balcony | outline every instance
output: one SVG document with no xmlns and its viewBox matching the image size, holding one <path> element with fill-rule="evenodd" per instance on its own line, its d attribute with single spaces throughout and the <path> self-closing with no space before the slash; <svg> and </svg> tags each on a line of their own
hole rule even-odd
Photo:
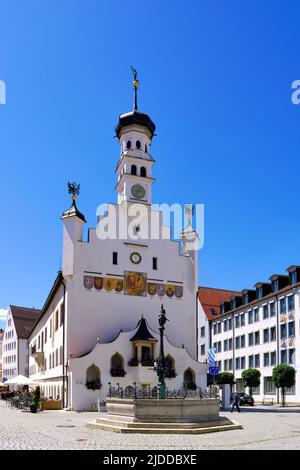
<svg viewBox="0 0 300 470">
<path fill-rule="evenodd" d="M 126 373 L 124 369 L 120 368 L 111 368 L 111 371 L 110 372 L 112 377 L 124 377 Z"/>
<path fill-rule="evenodd" d="M 138 365 L 139 361 L 135 358 L 133 358 L 129 360 L 128 365 L 128 366 L 133 367 L 139 366 Z"/>
<path fill-rule="evenodd" d="M 40 367 L 42 367 L 44 364 L 44 352 L 35 352 L 33 353 L 32 354 L 32 355 L 35 360 L 36 364 Z"/>
</svg>

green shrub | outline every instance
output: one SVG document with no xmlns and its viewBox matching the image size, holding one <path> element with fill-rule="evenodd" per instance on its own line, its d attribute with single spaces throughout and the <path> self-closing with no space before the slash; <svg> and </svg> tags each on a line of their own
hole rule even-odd
<svg viewBox="0 0 300 470">
<path fill-rule="evenodd" d="M 276 388 L 281 388 L 282 394 L 282 406 L 285 406 L 285 388 L 289 388 L 295 385 L 295 376 L 296 372 L 294 368 L 291 366 L 287 364 L 280 364 L 273 369 L 272 376 L 272 380 Z"/>
</svg>

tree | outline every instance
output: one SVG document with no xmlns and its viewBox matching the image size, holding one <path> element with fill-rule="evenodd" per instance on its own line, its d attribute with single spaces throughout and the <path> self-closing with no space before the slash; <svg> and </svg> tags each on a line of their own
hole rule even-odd
<svg viewBox="0 0 300 470">
<path fill-rule="evenodd" d="M 218 374 L 217 381 L 218 384 L 233 384 L 234 382 L 234 377 L 233 373 L 229 372 L 222 372 Z"/>
<path fill-rule="evenodd" d="M 272 378 L 273 382 L 276 387 L 277 388 L 281 388 L 282 394 L 282 406 L 285 406 L 285 388 L 289 388 L 295 385 L 295 376 L 296 372 L 294 368 L 291 366 L 287 364 L 280 364 L 274 368 L 272 374 Z"/>
<path fill-rule="evenodd" d="M 252 392 L 253 388 L 257 387 L 260 385 L 260 381 L 261 373 L 258 369 L 252 368 L 248 368 L 242 372 L 242 375 L 243 383 L 245 387 L 249 387 L 251 398 L 252 396 Z"/>
</svg>

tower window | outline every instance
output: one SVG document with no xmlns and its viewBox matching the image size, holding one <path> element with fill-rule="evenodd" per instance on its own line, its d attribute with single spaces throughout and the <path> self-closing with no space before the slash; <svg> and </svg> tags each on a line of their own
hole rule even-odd
<svg viewBox="0 0 300 470">
<path fill-rule="evenodd" d="M 116 265 L 118 264 L 118 254 L 117 252 L 113 252 L 113 258 L 112 262 L 115 266 Z"/>
<path fill-rule="evenodd" d="M 132 175 L 136 175 L 137 174 L 137 170 L 136 165 L 132 165 L 131 168 L 131 173 Z"/>
<path fill-rule="evenodd" d="M 153 270 L 157 270 L 158 268 L 157 257 L 153 257 Z"/>
<path fill-rule="evenodd" d="M 145 177 L 146 177 L 146 168 L 145 167 L 141 167 L 140 172 L 140 176 Z"/>
<path fill-rule="evenodd" d="M 137 140 L 136 143 L 136 147 L 137 149 L 141 149 L 141 144 L 140 140 Z"/>
<path fill-rule="evenodd" d="M 148 152 L 148 148 L 146 144 L 145 146 L 145 152 L 147 153 Z"/>
<path fill-rule="evenodd" d="M 127 149 L 130 149 L 131 147 L 131 142 L 132 141 L 128 140 L 126 145 Z"/>
</svg>

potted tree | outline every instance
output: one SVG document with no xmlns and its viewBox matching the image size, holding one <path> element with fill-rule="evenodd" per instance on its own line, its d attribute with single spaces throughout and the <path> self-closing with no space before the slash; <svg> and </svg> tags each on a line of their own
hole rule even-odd
<svg viewBox="0 0 300 470">
<path fill-rule="evenodd" d="M 253 388 L 259 387 L 260 386 L 260 382 L 261 372 L 257 369 L 253 368 L 249 368 L 245 370 L 241 373 L 243 381 L 245 387 L 249 387 L 249 393 L 252 398 L 253 391 Z"/>
<path fill-rule="evenodd" d="M 285 388 L 289 388 L 295 385 L 295 373 L 296 373 L 295 369 L 291 366 L 287 364 L 280 364 L 273 369 L 272 376 L 272 380 L 277 389 L 281 388 L 282 394 L 282 406 L 286 406 L 285 399 Z"/>
<path fill-rule="evenodd" d="M 37 409 L 40 399 L 40 386 L 37 386 L 35 389 L 33 398 L 29 405 L 31 414 L 32 413 L 37 413 Z"/>
</svg>

